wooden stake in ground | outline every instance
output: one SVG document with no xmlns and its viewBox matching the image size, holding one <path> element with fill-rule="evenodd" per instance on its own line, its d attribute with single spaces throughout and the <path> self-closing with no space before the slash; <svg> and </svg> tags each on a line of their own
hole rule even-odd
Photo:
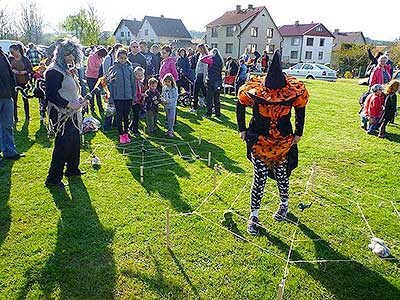
<svg viewBox="0 0 400 300">
<path fill-rule="evenodd" d="M 285 285 L 285 281 L 283 278 L 282 281 L 279 283 L 278 288 L 278 292 L 277 299 L 279 300 L 283 300 L 284 290 Z"/>
<path fill-rule="evenodd" d="M 170 247 L 170 215 L 169 208 L 166 208 L 166 245 L 169 250 Z"/>
<path fill-rule="evenodd" d="M 208 166 L 211 167 L 211 155 L 212 155 L 210 151 L 208 154 Z"/>
<path fill-rule="evenodd" d="M 144 166 L 140 166 L 140 182 L 143 183 L 144 181 Z"/>
<path fill-rule="evenodd" d="M 200 146 L 202 141 L 202 137 L 201 133 L 199 133 L 198 142 L 198 143 Z"/>
</svg>

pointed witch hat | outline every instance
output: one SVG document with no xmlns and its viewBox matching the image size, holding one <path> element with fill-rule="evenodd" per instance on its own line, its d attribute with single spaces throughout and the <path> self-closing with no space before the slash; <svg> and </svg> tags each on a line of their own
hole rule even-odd
<svg viewBox="0 0 400 300">
<path fill-rule="evenodd" d="M 282 71 L 281 65 L 280 52 L 279 50 L 276 50 L 273 56 L 273 58 L 271 64 L 269 68 L 268 73 L 265 79 L 265 87 L 275 90 L 283 88 L 288 85 L 285 76 Z"/>
</svg>

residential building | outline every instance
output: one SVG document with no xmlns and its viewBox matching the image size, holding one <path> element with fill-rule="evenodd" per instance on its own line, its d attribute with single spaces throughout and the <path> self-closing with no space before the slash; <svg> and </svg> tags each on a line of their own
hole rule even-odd
<svg viewBox="0 0 400 300">
<path fill-rule="evenodd" d="M 293 64 L 301 62 L 307 62 L 325 64 L 329 64 L 331 61 L 332 50 L 334 37 L 330 31 L 321 23 L 301 24 L 297 21 L 292 25 L 286 25 L 279 27 L 279 29 L 284 39 L 282 49 L 282 62 L 288 64 Z"/>
<path fill-rule="evenodd" d="M 333 33 L 333 34 L 335 38 L 333 44 L 333 51 L 340 50 L 341 44 L 346 43 L 356 44 L 361 45 L 366 45 L 367 43 L 365 38 L 362 32 L 339 32 L 339 29 L 335 29 Z"/>
<path fill-rule="evenodd" d="M 254 7 L 250 4 L 246 9 L 242 9 L 240 5 L 237 5 L 235 10 L 225 12 L 223 15 L 206 25 L 206 30 L 205 41 L 210 47 L 219 49 L 224 58 L 230 57 L 239 58 L 244 52 L 247 47 L 253 52 L 258 51 L 261 55 L 265 49 L 270 55 L 277 49 L 281 49 L 281 43 L 283 39 L 276 25 L 265 6 L 259 7 Z"/>
<path fill-rule="evenodd" d="M 142 21 L 136 20 L 137 19 L 132 20 L 122 19 L 113 34 L 116 38 L 116 42 L 125 45 L 129 45 L 130 41 L 136 39 L 137 37 L 138 32 L 141 25 Z"/>
</svg>

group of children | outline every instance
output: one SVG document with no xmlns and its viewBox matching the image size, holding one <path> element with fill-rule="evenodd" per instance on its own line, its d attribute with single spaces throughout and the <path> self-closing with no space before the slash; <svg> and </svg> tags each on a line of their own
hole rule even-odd
<svg viewBox="0 0 400 300">
<path fill-rule="evenodd" d="M 119 139 L 120 143 L 125 144 L 131 141 L 128 134 L 129 129 L 133 135 L 139 135 L 138 126 L 141 113 L 145 114 L 146 124 L 146 130 L 148 134 L 154 134 L 157 130 L 158 113 L 160 104 L 163 105 L 166 113 L 166 124 L 168 128 L 166 134 L 170 137 L 174 137 L 174 126 L 176 118 L 176 111 L 178 96 L 178 90 L 173 75 L 169 73 L 165 74 L 160 83 L 156 78 L 149 78 L 145 83 L 145 71 L 141 66 L 134 69 L 128 59 L 128 54 L 125 49 L 120 48 L 117 53 L 117 59 L 114 63 L 109 72 L 113 77 L 108 86 L 110 94 L 108 101 L 108 105 L 115 108 L 115 118 L 119 133 Z"/>
</svg>

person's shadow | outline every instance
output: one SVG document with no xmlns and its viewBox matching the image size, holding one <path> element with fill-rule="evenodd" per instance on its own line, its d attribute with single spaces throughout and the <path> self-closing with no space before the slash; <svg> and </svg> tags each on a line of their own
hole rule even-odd
<svg viewBox="0 0 400 300">
<path fill-rule="evenodd" d="M 59 293 L 59 299 L 114 299 L 115 280 L 115 265 L 112 248 L 114 233 L 110 230 L 104 228 L 91 204 L 90 197 L 80 177 L 70 179 L 71 198 L 64 189 L 50 188 L 55 203 L 61 214 L 58 224 L 57 233 L 57 243 L 53 254 L 49 258 L 43 270 L 38 274 L 35 268 L 28 270 L 25 275 L 28 283 L 20 290 L 18 299 L 25 299 L 33 285 L 38 285 L 46 299 L 52 299 L 55 293 Z"/>
<path fill-rule="evenodd" d="M 389 300 L 400 299 L 400 290 L 397 288 L 381 275 L 358 262 L 353 261 L 351 262 L 337 262 L 316 264 L 308 263 L 297 263 L 295 266 L 304 270 L 317 282 L 321 283 L 337 300 L 362 299 L 372 299 Z M 313 241 L 315 252 L 315 257 L 321 259 L 328 258 L 336 260 L 350 260 L 352 258 L 342 254 L 336 250 L 332 248 L 329 242 L 323 239 L 314 231 L 301 222 L 298 227 L 305 235 Z M 267 232 L 264 235 L 279 248 L 283 252 L 288 252 L 289 246 L 279 238 Z M 287 293 L 290 293 L 290 287 L 296 285 L 301 285 L 302 280 L 296 281 L 295 277 L 288 281 Z M 306 260 L 299 252 L 294 249 L 291 256 L 291 260 Z M 302 290 L 307 291 L 307 286 L 301 286 Z M 370 250 L 366 247 L 366 251 L 370 254 Z M 292 264 L 291 268 L 295 267 Z M 356 251 L 360 249 L 353 249 Z"/>
<path fill-rule="evenodd" d="M 0 247 L 4 242 L 6 238 L 10 228 L 11 222 L 11 211 L 8 203 L 10 199 L 11 185 L 12 184 L 11 180 L 11 176 L 12 170 L 14 163 L 14 161 L 2 161 L 3 166 L 0 169 Z"/>
</svg>

